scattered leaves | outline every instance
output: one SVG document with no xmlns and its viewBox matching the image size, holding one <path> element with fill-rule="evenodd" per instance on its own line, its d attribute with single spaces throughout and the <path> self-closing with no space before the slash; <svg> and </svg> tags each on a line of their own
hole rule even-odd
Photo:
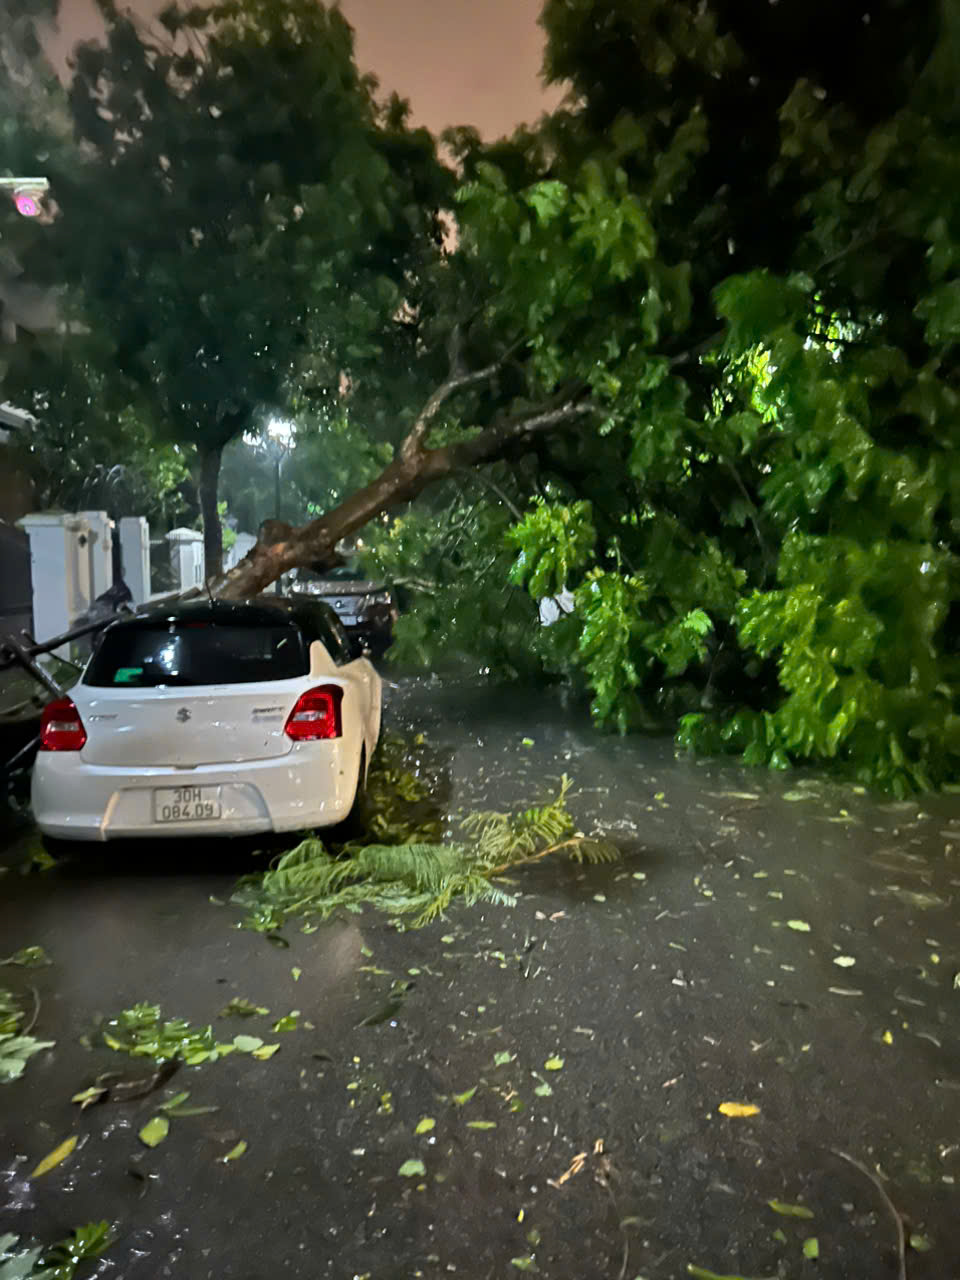
<svg viewBox="0 0 960 1280">
<path fill-rule="evenodd" d="M 425 1176 L 426 1172 L 426 1168 L 422 1160 L 418 1159 L 409 1159 L 400 1166 L 398 1173 L 400 1177 L 408 1177 Z"/>
<path fill-rule="evenodd" d="M 805 921 L 797 919 L 791 919 L 786 922 L 788 928 L 795 931 L 808 933 L 811 931 L 811 927 L 809 923 Z"/>
<path fill-rule="evenodd" d="M 423 1117 L 418 1123 L 414 1131 L 417 1136 L 421 1135 L 431 1131 L 435 1128 L 436 1120 L 430 1117 Z"/>
<path fill-rule="evenodd" d="M 554 1056 L 546 1060 L 544 1064 L 544 1069 L 550 1071 L 558 1071 L 562 1070 L 565 1064 L 565 1060 L 562 1058 Z"/>
<path fill-rule="evenodd" d="M 753 1116 L 759 1114 L 760 1108 L 753 1104 L 749 1104 L 733 1102 L 724 1102 L 719 1105 L 718 1109 L 719 1113 L 729 1117 L 733 1117 L 740 1118 Z"/>
<path fill-rule="evenodd" d="M 458 1106 L 463 1106 L 473 1098 L 477 1091 L 478 1086 L 474 1086 L 463 1093 L 452 1095 L 452 1101 Z"/>
<path fill-rule="evenodd" d="M 475 1120 L 467 1122 L 467 1127 L 478 1130 L 489 1130 L 497 1127 L 496 1123 L 491 1121 Z"/>
<path fill-rule="evenodd" d="M 818 1260 L 820 1256 L 819 1242 L 817 1237 L 808 1237 L 803 1241 L 802 1250 L 804 1257 L 809 1260 L 814 1261 Z"/>
</svg>

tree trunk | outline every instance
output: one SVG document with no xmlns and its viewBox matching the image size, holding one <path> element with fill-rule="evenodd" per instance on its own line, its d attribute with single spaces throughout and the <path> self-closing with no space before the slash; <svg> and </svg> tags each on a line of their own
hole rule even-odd
<svg viewBox="0 0 960 1280">
<path fill-rule="evenodd" d="M 218 488 L 222 454 L 222 447 L 198 449 L 200 465 L 198 493 L 203 525 L 206 579 L 222 575 L 222 531 L 218 507 Z"/>
</svg>

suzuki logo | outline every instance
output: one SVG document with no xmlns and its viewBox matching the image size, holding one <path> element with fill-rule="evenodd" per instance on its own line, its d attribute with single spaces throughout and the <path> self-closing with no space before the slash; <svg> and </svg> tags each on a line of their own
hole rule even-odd
<svg viewBox="0 0 960 1280">
<path fill-rule="evenodd" d="M 181 723 L 187 722 L 191 717 L 191 712 L 185 707 L 181 707 L 176 714 L 177 720 Z"/>
</svg>

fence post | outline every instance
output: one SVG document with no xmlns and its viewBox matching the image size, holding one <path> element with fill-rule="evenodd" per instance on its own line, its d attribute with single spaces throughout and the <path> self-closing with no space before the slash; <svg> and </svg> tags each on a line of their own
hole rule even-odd
<svg viewBox="0 0 960 1280">
<path fill-rule="evenodd" d="M 145 516 L 120 518 L 119 531 L 124 580 L 130 590 L 134 604 L 144 604 L 151 594 L 150 537 L 149 526 Z"/>
<path fill-rule="evenodd" d="M 90 530 L 88 547 L 90 564 L 90 587 L 94 601 L 113 585 L 113 539 L 114 523 L 104 511 L 85 511 L 77 514 L 87 521 Z"/>
<path fill-rule="evenodd" d="M 178 528 L 170 531 L 166 536 L 170 546 L 172 567 L 179 591 L 185 591 L 195 587 L 201 587 L 204 582 L 204 556 L 203 535 L 198 531 L 186 528 Z"/>
<path fill-rule="evenodd" d="M 40 640 L 65 632 L 77 616 L 88 609 L 93 599 L 90 578 L 91 560 L 89 552 L 90 532 L 88 522 L 82 516 L 70 514 L 30 513 L 18 522 L 28 535 L 30 543 L 34 635 Z"/>
</svg>

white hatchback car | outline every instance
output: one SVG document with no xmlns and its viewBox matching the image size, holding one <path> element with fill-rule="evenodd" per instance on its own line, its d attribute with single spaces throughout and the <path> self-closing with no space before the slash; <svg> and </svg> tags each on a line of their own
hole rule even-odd
<svg viewBox="0 0 960 1280">
<path fill-rule="evenodd" d="M 47 837 L 88 841 L 137 836 L 216 835 L 298 830 L 335 824 L 350 815 L 380 734 L 381 680 L 369 660 L 355 654 L 332 608 L 318 601 L 260 597 L 251 602 L 194 601 L 156 608 L 116 622 L 103 632 L 72 696 L 52 703 L 44 710 L 39 749 L 32 777 L 32 807 L 39 829 Z"/>
</svg>

